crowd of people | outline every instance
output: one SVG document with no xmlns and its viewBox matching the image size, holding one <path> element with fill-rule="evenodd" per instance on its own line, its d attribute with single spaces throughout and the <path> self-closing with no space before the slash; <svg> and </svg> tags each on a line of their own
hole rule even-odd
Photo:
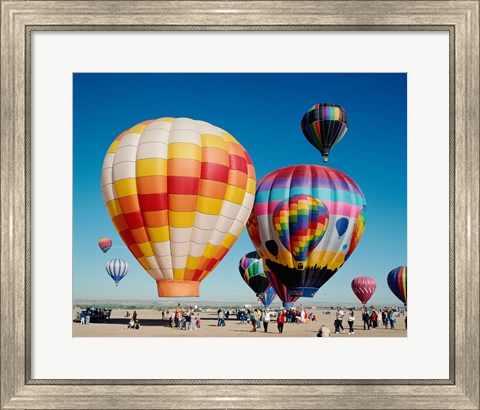
<svg viewBox="0 0 480 410">
<path fill-rule="evenodd" d="M 190 331 L 193 330 L 197 330 L 201 328 L 201 322 L 200 315 L 195 313 L 194 308 L 190 306 L 188 310 L 179 308 L 172 310 L 171 314 L 167 309 L 166 314 L 162 314 L 162 318 L 169 317 L 169 322 L 170 326 L 182 330 Z"/>
<path fill-rule="evenodd" d="M 370 310 L 364 308 L 362 313 L 363 327 L 364 330 L 374 330 L 380 326 L 380 320 L 385 329 L 394 329 L 397 321 L 397 315 L 400 313 L 393 309 L 383 308 L 380 314 L 378 314 L 376 309 L 371 308 Z M 335 334 L 344 333 L 345 330 L 343 325 L 343 321 L 345 314 L 342 309 L 338 307 L 335 314 L 334 326 Z M 349 310 L 347 321 L 349 326 L 348 335 L 354 335 L 355 311 Z M 318 337 L 329 337 L 331 331 L 324 325 L 321 326 L 317 334 Z M 405 315 L 405 328 L 407 328 L 407 318 Z"/>
<path fill-rule="evenodd" d="M 276 330 L 279 334 L 283 334 L 285 323 L 292 323 L 299 324 L 313 322 L 318 320 L 314 312 L 308 313 L 305 308 L 259 308 L 246 307 L 232 310 L 218 308 L 216 322 L 216 327 L 225 327 L 228 320 L 233 316 L 242 324 L 251 326 L 250 332 L 256 332 L 263 327 L 263 332 L 267 333 L 272 331 L 271 327 L 276 323 Z M 348 323 L 348 335 L 355 335 L 355 313 L 359 314 L 360 323 L 356 330 L 360 330 L 363 322 L 363 330 L 369 330 L 374 331 L 382 326 L 386 329 L 395 329 L 398 317 L 404 315 L 405 330 L 407 326 L 406 310 L 392 308 L 364 308 L 359 312 L 349 308 L 345 312 L 339 307 L 334 310 L 323 311 L 324 314 L 334 313 L 334 330 L 322 324 L 317 333 L 317 337 L 329 337 L 331 333 L 339 334 L 346 333 Z M 196 307 L 183 308 L 179 306 L 171 310 L 161 309 L 162 320 L 167 320 L 170 327 L 188 331 L 201 329 L 200 309 Z M 91 308 L 81 312 L 77 315 L 81 325 L 90 323 L 92 316 L 101 317 L 105 321 L 110 315 L 111 309 L 104 310 Z M 140 323 L 135 310 L 131 316 L 127 310 L 125 317 L 130 318 L 127 329 L 140 329 Z"/>
</svg>

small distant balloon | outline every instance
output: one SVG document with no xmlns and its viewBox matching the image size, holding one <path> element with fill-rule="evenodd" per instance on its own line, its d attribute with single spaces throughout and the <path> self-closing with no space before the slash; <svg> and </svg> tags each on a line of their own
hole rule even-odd
<svg viewBox="0 0 480 410">
<path fill-rule="evenodd" d="M 118 283 L 124 278 L 127 273 L 129 269 L 129 264 L 122 259 L 113 259 L 108 262 L 106 266 L 106 270 L 108 274 L 115 282 L 116 286 L 118 286 Z"/>
<path fill-rule="evenodd" d="M 389 272 L 387 278 L 387 282 L 390 289 L 404 304 L 406 307 L 407 303 L 407 266 L 401 266 L 396 268 Z"/>
<path fill-rule="evenodd" d="M 270 283 L 272 288 L 278 296 L 281 301 L 284 308 L 290 308 L 294 307 L 294 303 L 299 299 L 299 296 L 292 296 L 286 286 L 280 283 L 273 274 L 269 271 L 265 269 L 265 273 Z"/>
<path fill-rule="evenodd" d="M 268 308 L 275 298 L 276 296 L 275 290 L 271 287 L 269 287 L 260 297 L 260 299 L 262 303 L 264 308 Z"/>
<path fill-rule="evenodd" d="M 261 295 L 270 287 L 270 283 L 265 274 L 264 269 L 263 263 L 261 258 L 256 251 L 252 251 L 243 256 L 240 260 L 239 265 L 239 271 L 242 278 L 247 284 L 255 293 L 257 295 Z"/>
<path fill-rule="evenodd" d="M 323 161 L 327 163 L 330 150 L 343 138 L 347 131 L 348 127 L 348 120 L 346 111 L 339 105 L 331 103 L 321 103 L 310 108 L 308 112 L 304 114 L 301 123 L 302 130 L 307 140 L 320 151 L 323 157 Z"/>
<path fill-rule="evenodd" d="M 98 244 L 101 250 L 105 253 L 111 248 L 112 244 L 112 240 L 108 238 L 101 238 L 98 242 Z"/>
<path fill-rule="evenodd" d="M 363 276 L 352 279 L 351 286 L 354 293 L 363 305 L 365 305 L 375 292 L 376 288 L 376 282 L 374 278 L 366 276 Z"/>
</svg>

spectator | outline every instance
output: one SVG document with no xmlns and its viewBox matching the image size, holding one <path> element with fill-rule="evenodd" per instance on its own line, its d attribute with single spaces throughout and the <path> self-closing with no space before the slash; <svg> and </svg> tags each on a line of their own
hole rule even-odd
<svg viewBox="0 0 480 410">
<path fill-rule="evenodd" d="M 355 319 L 354 312 L 355 311 L 351 310 L 348 318 L 349 330 L 349 335 L 354 334 L 354 323 Z"/>
</svg>

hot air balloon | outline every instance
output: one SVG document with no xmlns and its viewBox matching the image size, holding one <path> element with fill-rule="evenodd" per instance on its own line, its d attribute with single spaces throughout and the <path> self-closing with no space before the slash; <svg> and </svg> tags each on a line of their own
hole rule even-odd
<svg viewBox="0 0 480 410">
<path fill-rule="evenodd" d="M 327 162 L 330 151 L 344 136 L 348 128 L 348 120 L 346 111 L 341 106 L 330 103 L 321 103 L 310 108 L 308 112 L 304 114 L 301 123 L 301 127 L 304 134 L 308 141 L 321 152 L 324 162 Z"/>
<path fill-rule="evenodd" d="M 101 250 L 105 253 L 111 248 L 112 244 L 112 240 L 108 238 L 101 238 L 98 242 L 98 244 Z"/>
<path fill-rule="evenodd" d="M 128 271 L 129 267 L 128 263 L 122 259 L 113 259 L 108 262 L 106 266 L 106 270 L 108 274 L 115 282 L 117 287 L 120 280 L 124 278 Z"/>
<path fill-rule="evenodd" d="M 397 268 L 390 271 L 387 277 L 387 282 L 390 289 L 404 304 L 406 307 L 407 303 L 407 266 L 401 266 Z"/>
<path fill-rule="evenodd" d="M 198 296 L 200 282 L 216 267 L 238 238 L 248 218 L 254 201 L 255 173 L 251 159 L 243 147 L 227 132 L 211 124 L 186 118 L 162 118 L 142 122 L 119 135 L 110 147 L 105 157 L 102 172 L 102 192 L 105 204 L 114 225 L 124 242 L 135 257 L 156 282 L 159 296 Z"/>
<path fill-rule="evenodd" d="M 265 274 L 262 260 L 256 251 L 248 253 L 242 257 L 239 263 L 239 268 L 240 274 L 243 279 L 247 284 L 255 293 L 259 297 L 270 287 L 270 283 Z"/>
<path fill-rule="evenodd" d="M 313 297 L 319 288 L 331 278 L 343 264 L 360 239 L 363 229 L 354 231 L 360 212 L 364 212 L 363 223 L 365 218 L 366 202 L 362 191 L 352 179 L 340 171 L 315 165 L 298 165 L 280 169 L 272 172 L 261 179 L 257 188 L 254 207 L 247 226 L 251 238 L 266 267 L 281 285 L 286 286 L 292 296 Z M 348 219 L 346 232 L 339 237 L 335 224 L 342 218 Z M 352 238 L 357 241 L 352 244 Z"/>
<path fill-rule="evenodd" d="M 272 287 L 269 287 L 265 292 L 260 295 L 260 300 L 262 303 L 264 308 L 268 308 L 277 295 Z"/>
<path fill-rule="evenodd" d="M 363 276 L 352 279 L 351 286 L 354 293 L 363 305 L 365 305 L 374 293 L 376 289 L 376 282 L 374 278 L 366 276 Z"/>
<path fill-rule="evenodd" d="M 266 270 L 265 273 L 270 283 L 272 288 L 278 296 L 281 301 L 284 308 L 290 308 L 294 307 L 294 303 L 299 299 L 299 296 L 292 296 L 286 287 L 282 284 L 280 284 L 276 278 L 270 271 Z"/>
</svg>

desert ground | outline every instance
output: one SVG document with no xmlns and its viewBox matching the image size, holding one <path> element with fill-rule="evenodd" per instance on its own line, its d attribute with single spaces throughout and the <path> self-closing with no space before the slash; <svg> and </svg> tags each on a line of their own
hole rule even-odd
<svg viewBox="0 0 480 410">
<path fill-rule="evenodd" d="M 315 337 L 321 325 L 327 326 L 332 332 L 330 337 L 354 338 L 359 337 L 406 337 L 405 316 L 397 317 L 395 329 L 385 329 L 383 325 L 373 330 L 364 330 L 360 310 L 355 311 L 355 317 L 354 334 L 348 335 L 347 314 L 342 322 L 346 332 L 338 334 L 334 334 L 334 326 L 335 310 L 325 309 L 306 309 L 307 313 L 315 313 L 317 321 L 308 321 L 304 323 L 285 323 L 283 333 L 279 334 L 276 321 L 270 322 L 267 333 L 264 332 L 263 326 L 255 332 L 251 332 L 251 324 L 243 324 L 237 319 L 235 314 L 231 314 L 224 327 L 217 326 L 217 309 L 209 309 L 195 314 L 201 317 L 201 328 L 188 331 L 170 327 L 169 320 L 162 320 L 162 310 L 146 309 L 138 309 L 137 318 L 140 324 L 140 329 L 127 329 L 130 318 L 125 317 L 126 310 L 113 310 L 109 320 L 105 323 L 91 323 L 85 326 L 73 321 L 72 337 Z M 74 308 L 72 312 L 72 319 L 75 319 L 80 309 Z M 134 310 L 129 310 L 131 315 Z"/>
</svg>

